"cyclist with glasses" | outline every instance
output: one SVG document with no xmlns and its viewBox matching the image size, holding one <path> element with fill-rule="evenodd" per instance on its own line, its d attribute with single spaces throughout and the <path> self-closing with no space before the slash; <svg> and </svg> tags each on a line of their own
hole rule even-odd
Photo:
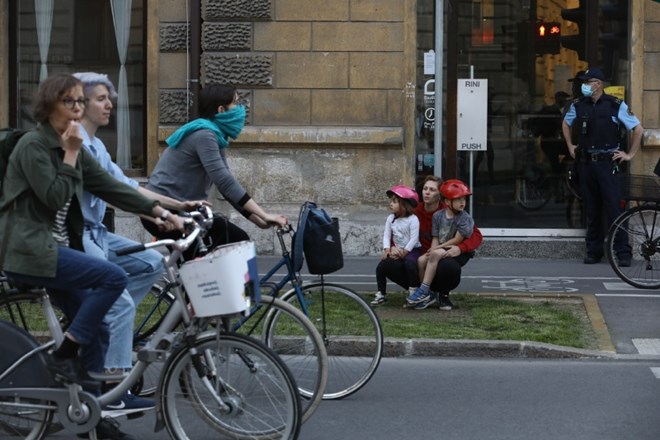
<svg viewBox="0 0 660 440">
<path fill-rule="evenodd" d="M 84 221 L 81 208 L 83 192 L 87 191 L 123 210 L 152 217 L 159 217 L 183 231 L 183 219 L 169 214 L 158 202 L 145 197 L 129 186 L 116 180 L 100 166 L 83 147 L 80 121 L 87 103 L 81 82 L 70 74 L 59 74 L 47 78 L 40 85 L 34 108 L 34 117 L 39 125 L 20 139 L 10 157 L 3 183 L 0 199 L 0 267 L 13 281 L 44 287 L 71 321 L 63 341 L 54 351 L 48 365 L 57 380 L 81 384 L 88 391 L 97 392 L 99 384 L 87 371 L 102 373 L 104 366 L 104 354 L 108 333 L 102 319 L 126 287 L 128 280 L 125 271 L 118 265 L 85 253 L 82 240 Z M 114 430 L 112 424 L 104 419 L 97 428 L 97 434 L 115 433 L 114 438 L 132 438 Z"/>
</svg>

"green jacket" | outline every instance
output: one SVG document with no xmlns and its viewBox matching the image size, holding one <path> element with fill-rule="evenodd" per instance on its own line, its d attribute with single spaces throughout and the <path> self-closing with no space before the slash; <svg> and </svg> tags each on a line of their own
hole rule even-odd
<svg viewBox="0 0 660 440">
<path fill-rule="evenodd" d="M 118 181 L 105 171 L 85 149 L 81 148 L 75 168 L 63 163 L 64 151 L 61 147 L 59 137 L 49 124 L 42 124 L 22 137 L 16 146 L 9 160 L 0 198 L 0 269 L 32 276 L 55 277 L 57 264 L 57 244 L 52 235 L 52 228 L 57 211 L 71 198 L 72 202 L 67 217 L 67 224 L 71 248 L 83 250 L 82 239 L 84 221 L 79 202 L 83 200 L 83 192 L 87 191 L 123 210 L 141 214 L 152 215 L 152 209 L 158 202 L 145 197 L 129 186 Z"/>
</svg>

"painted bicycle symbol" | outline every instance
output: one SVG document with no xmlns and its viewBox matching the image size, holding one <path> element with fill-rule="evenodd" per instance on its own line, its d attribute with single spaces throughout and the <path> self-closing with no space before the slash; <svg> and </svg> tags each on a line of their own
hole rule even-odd
<svg viewBox="0 0 660 440">
<path fill-rule="evenodd" d="M 556 292 L 565 293 L 578 292 L 577 288 L 570 286 L 575 283 L 574 280 L 564 279 L 553 279 L 535 278 L 532 277 L 528 278 L 522 278 L 503 280 L 496 280 L 490 279 L 481 281 L 484 289 L 533 293 L 552 293 Z"/>
</svg>

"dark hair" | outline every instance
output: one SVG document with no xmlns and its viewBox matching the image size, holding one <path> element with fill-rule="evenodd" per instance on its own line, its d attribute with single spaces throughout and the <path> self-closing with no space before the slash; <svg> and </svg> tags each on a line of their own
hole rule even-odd
<svg viewBox="0 0 660 440">
<path fill-rule="evenodd" d="M 47 122 L 50 115 L 53 111 L 59 100 L 64 96 L 72 89 L 77 86 L 82 86 L 81 81 L 69 74 L 55 74 L 45 79 L 39 86 L 33 109 L 35 122 L 43 123 Z"/>
<path fill-rule="evenodd" d="M 213 119 L 218 112 L 217 110 L 219 106 L 227 106 L 233 102 L 236 92 L 235 87 L 226 85 L 211 84 L 201 89 L 198 98 L 198 116 L 202 118 Z"/>
<path fill-rule="evenodd" d="M 438 183 L 438 187 L 442 182 L 443 181 L 439 178 L 433 175 L 430 175 L 426 176 L 422 183 L 422 188 L 428 181 L 432 181 Z"/>
<path fill-rule="evenodd" d="M 395 194 L 391 193 L 391 199 L 398 200 L 399 204 L 404 208 L 405 214 L 406 212 L 405 217 L 407 217 L 415 213 L 415 209 L 412 204 L 408 199 L 404 199 L 400 197 Z"/>
</svg>

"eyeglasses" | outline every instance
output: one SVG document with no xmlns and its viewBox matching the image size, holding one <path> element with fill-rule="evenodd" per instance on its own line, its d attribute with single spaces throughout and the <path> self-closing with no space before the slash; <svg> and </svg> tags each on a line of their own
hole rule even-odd
<svg viewBox="0 0 660 440">
<path fill-rule="evenodd" d="M 67 109 L 73 109 L 75 104 L 79 104 L 79 107 L 84 108 L 86 105 L 88 101 L 87 99 L 79 99 L 75 100 L 71 98 L 63 98 L 61 101 Z"/>
</svg>

